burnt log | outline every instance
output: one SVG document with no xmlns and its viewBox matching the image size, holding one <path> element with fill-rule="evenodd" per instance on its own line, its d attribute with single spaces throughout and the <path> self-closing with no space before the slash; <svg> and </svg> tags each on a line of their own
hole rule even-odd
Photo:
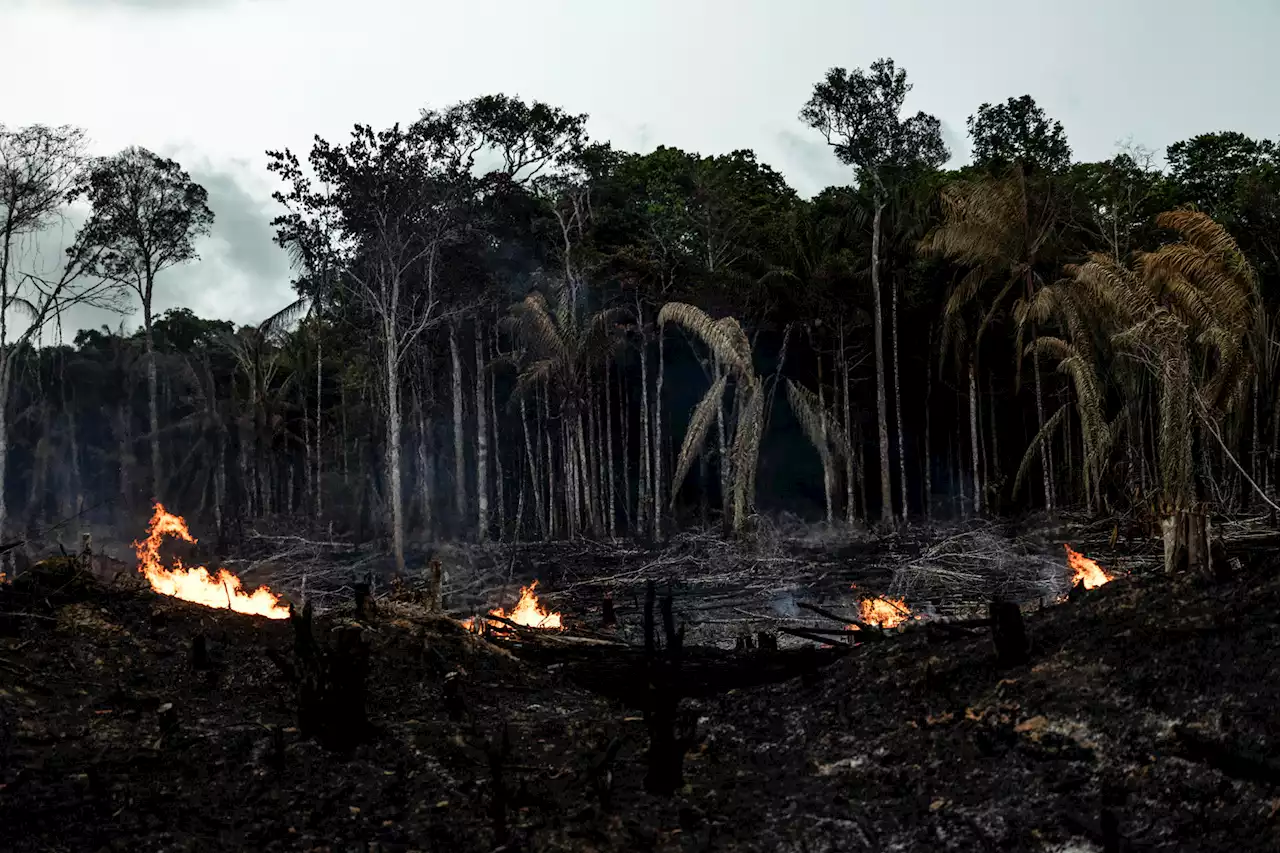
<svg viewBox="0 0 1280 853">
<path fill-rule="evenodd" d="M 1022 613 L 1016 602 L 997 600 L 993 600 L 989 606 L 992 634 L 997 654 L 998 664 L 1003 667 L 1019 666 L 1028 662 L 1030 646 Z"/>
</svg>

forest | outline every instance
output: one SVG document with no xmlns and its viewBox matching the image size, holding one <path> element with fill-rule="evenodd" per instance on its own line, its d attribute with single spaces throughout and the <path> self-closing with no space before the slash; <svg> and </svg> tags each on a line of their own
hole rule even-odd
<svg viewBox="0 0 1280 853">
<path fill-rule="evenodd" d="M 955 168 L 937 117 L 912 110 L 908 72 L 886 57 L 863 68 L 832 68 L 796 106 L 796 123 L 847 169 L 848 181 L 805 199 L 753 151 L 629 153 L 589 136 L 589 116 L 502 93 L 426 109 L 389 129 L 355 124 L 349 138 L 264 151 L 278 206 L 274 239 L 292 266 L 295 301 L 252 326 L 154 307 L 174 269 L 193 264 L 218 212 L 181 164 L 142 147 L 90 158 L 82 128 L 0 127 L 0 545 L 0 676 L 0 794 L 0 824 L 22 825 L 24 849 L 495 849 L 1044 850 L 1242 850 L 1276 826 L 1273 677 L 1280 437 L 1280 151 L 1275 142 L 1215 128 L 1155 151 L 1129 142 L 1103 162 L 1075 160 L 1066 129 L 1027 94 L 975 105 L 967 123 L 972 162 Z M 285 597 L 242 618 L 225 572 L 204 599 L 161 586 L 160 536 L 191 537 L 181 555 L 219 561 Z M 64 312 L 83 304 L 140 320 L 64 334 Z M 76 208 L 86 215 L 55 262 L 30 250 Z"/>
<path fill-rule="evenodd" d="M 798 115 L 849 169 L 849 182 L 804 200 L 750 150 L 708 156 L 666 147 L 638 155 L 589 141 L 586 116 L 504 95 L 480 97 L 382 131 L 358 125 L 347 142 L 316 141 L 304 162 L 290 150 L 267 152 L 267 168 L 280 178 L 278 242 L 295 262 L 298 302 L 253 328 L 151 307 L 160 271 L 189 262 L 215 214 L 180 165 L 138 148 L 86 162 L 75 129 L 6 129 L 3 300 L 10 320 L 0 377 L 6 399 L 3 524 L 41 526 L 91 507 L 133 513 L 158 498 L 212 524 L 226 542 L 265 518 L 382 541 L 402 567 L 407 542 L 664 535 L 692 524 L 741 531 L 757 512 L 786 510 L 826 524 L 898 525 L 931 518 L 1073 508 L 1136 517 L 1202 500 L 1232 512 L 1273 502 L 1280 424 L 1275 417 L 1276 353 L 1271 335 L 1280 217 L 1275 144 L 1217 131 L 1169 145 L 1163 171 L 1151 152 L 1132 145 L 1106 162 L 1073 162 L 1066 130 L 1026 95 L 978 107 L 968 122 L 973 164 L 951 171 L 936 118 L 907 112 L 907 72 L 884 59 L 864 71 L 831 70 Z M 59 278 L 23 268 L 17 240 L 49 224 L 73 197 L 93 206 Z M 31 347 L 28 340 L 74 299 L 112 300 L 142 317 L 138 331 L 82 330 L 71 345 Z"/>
</svg>

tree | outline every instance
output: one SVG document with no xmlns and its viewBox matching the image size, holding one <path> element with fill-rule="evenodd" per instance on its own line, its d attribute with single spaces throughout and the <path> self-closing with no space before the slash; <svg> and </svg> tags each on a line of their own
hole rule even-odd
<svg viewBox="0 0 1280 853">
<path fill-rule="evenodd" d="M 79 190 L 92 204 L 92 212 L 80 236 L 86 249 L 98 252 L 94 273 L 135 292 L 141 304 L 147 367 L 153 500 L 162 500 L 165 491 L 161 460 L 157 373 L 155 353 L 153 297 L 157 275 L 165 269 L 198 259 L 193 240 L 209 232 L 215 216 L 207 205 L 207 192 L 175 162 L 138 147 L 131 147 L 116 155 L 96 160 Z"/>
<path fill-rule="evenodd" d="M 38 260 L 27 248 L 26 240 L 47 230 L 60 220 L 77 191 L 86 164 L 84 131 L 68 126 L 53 128 L 37 125 L 12 130 L 0 124 L 0 536 L 3 532 L 7 513 L 5 489 L 9 447 L 8 408 L 16 356 L 35 341 L 50 320 L 71 304 L 86 303 L 112 308 L 110 296 L 99 283 L 89 280 L 83 275 L 94 267 L 98 255 L 83 231 L 66 251 L 61 267 L 51 271 L 32 265 Z"/>
<path fill-rule="evenodd" d="M 328 208 L 334 209 L 341 232 L 333 237 L 343 245 L 323 249 L 322 256 L 334 258 L 344 278 L 345 290 L 372 324 L 379 351 L 380 390 L 385 413 L 384 466 L 393 554 L 398 572 L 405 572 L 404 509 L 401 458 L 402 444 L 401 369 L 421 335 L 449 317 L 442 309 L 441 253 L 460 238 L 468 225 L 467 213 L 481 186 L 472 172 L 477 145 L 473 134 L 457 113 L 428 113 L 405 130 L 398 125 L 377 133 L 369 126 L 356 126 L 347 146 L 335 146 L 317 137 L 309 158 L 320 182 L 334 189 L 330 195 L 314 192 L 292 152 L 268 152 L 282 174 L 292 178 L 293 188 L 284 198 L 292 212 L 276 220 L 284 241 L 292 234 L 320 234 L 310 224 Z"/>
<path fill-rule="evenodd" d="M 1010 98 L 1000 106 L 984 102 L 966 122 L 971 141 L 974 167 L 1001 177 L 1017 165 L 1024 173 L 1059 172 L 1071 165 L 1071 151 L 1061 122 L 1049 120 L 1030 95 Z"/>
<path fill-rule="evenodd" d="M 873 321 L 876 359 L 877 419 L 880 459 L 882 522 L 891 523 L 893 517 L 885 377 L 880 272 L 881 221 L 889 183 L 904 172 L 920 167 L 939 168 L 950 156 L 942 141 L 939 119 L 921 112 L 903 120 L 901 113 L 909 87 L 905 69 L 897 69 L 892 59 L 881 59 L 872 64 L 869 72 L 831 68 L 823 81 L 815 85 L 812 96 L 800 113 L 801 120 L 821 133 L 843 163 L 856 167 L 859 180 L 871 184 L 873 202 L 871 279 L 874 307 Z"/>
</svg>

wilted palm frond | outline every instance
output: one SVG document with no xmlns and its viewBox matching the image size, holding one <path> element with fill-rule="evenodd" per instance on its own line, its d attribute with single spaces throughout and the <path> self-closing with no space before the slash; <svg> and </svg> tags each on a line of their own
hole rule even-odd
<svg viewBox="0 0 1280 853">
<path fill-rule="evenodd" d="M 786 383 L 786 392 L 789 403 L 806 436 L 825 462 L 829 456 L 839 459 L 846 458 L 852 455 L 851 444 L 837 416 L 823 407 L 817 395 L 808 389 L 787 378 Z"/>
<path fill-rule="evenodd" d="M 1064 403 L 1045 423 L 1032 439 L 1027 448 L 1017 470 L 1012 487 L 1011 495 L 1016 496 L 1031 466 L 1038 458 L 1040 446 L 1047 442 L 1062 422 L 1069 408 L 1069 403 Z"/>
<path fill-rule="evenodd" d="M 714 320 L 702 309 L 686 303 L 668 302 L 661 308 L 658 318 L 659 326 L 672 321 L 682 326 L 701 340 L 721 363 L 731 368 L 741 377 L 751 376 L 753 372 L 748 353 L 743 352 L 742 343 L 747 338 L 735 319 L 730 326 Z"/>
<path fill-rule="evenodd" d="M 696 406 L 691 417 L 676 464 L 676 469 L 672 477 L 671 500 L 674 504 L 680 488 L 691 467 L 694 460 L 702 450 L 710 426 L 717 416 L 718 407 L 728 381 L 728 374 L 722 374 Z"/>
</svg>

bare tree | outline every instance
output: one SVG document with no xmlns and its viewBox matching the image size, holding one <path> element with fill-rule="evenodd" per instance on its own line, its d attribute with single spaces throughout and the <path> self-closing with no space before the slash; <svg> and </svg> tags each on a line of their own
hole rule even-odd
<svg viewBox="0 0 1280 853">
<path fill-rule="evenodd" d="M 84 132 L 76 127 L 35 125 L 11 130 L 0 124 L 0 533 L 4 528 L 7 514 L 4 487 L 9 445 L 7 411 L 15 361 L 19 353 L 38 339 L 45 326 L 73 303 L 92 303 L 102 307 L 113 307 L 111 288 L 100 281 L 83 275 L 96 266 L 97 256 L 81 234 L 67 250 L 61 264 L 51 271 L 40 266 L 34 244 L 36 236 L 65 221 L 65 211 L 76 192 L 87 162 Z"/>
</svg>

